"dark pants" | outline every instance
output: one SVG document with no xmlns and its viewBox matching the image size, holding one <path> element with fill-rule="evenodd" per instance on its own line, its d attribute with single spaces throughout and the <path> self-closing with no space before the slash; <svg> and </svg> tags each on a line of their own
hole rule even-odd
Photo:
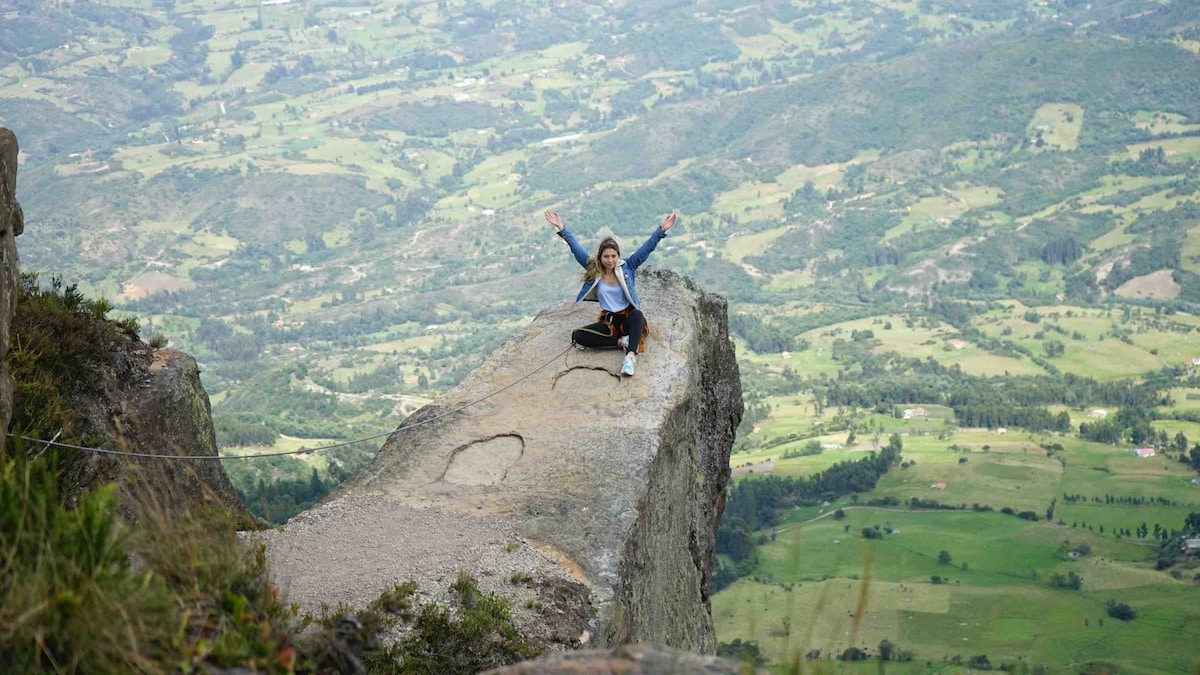
<svg viewBox="0 0 1200 675">
<path fill-rule="evenodd" d="M 624 335 L 629 335 L 628 352 L 637 352 L 645 324 L 644 316 L 641 310 L 632 307 L 628 314 L 605 312 L 602 320 L 575 330 L 572 334 L 572 341 L 581 346 L 589 348 L 618 348 L 618 338 Z"/>
</svg>

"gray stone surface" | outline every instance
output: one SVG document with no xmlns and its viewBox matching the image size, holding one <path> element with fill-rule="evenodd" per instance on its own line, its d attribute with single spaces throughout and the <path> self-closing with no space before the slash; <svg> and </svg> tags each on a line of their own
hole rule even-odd
<svg viewBox="0 0 1200 675">
<path fill-rule="evenodd" d="M 370 497 L 437 514 L 469 532 L 486 522 L 493 531 L 510 532 L 538 555 L 537 574 L 566 574 L 590 588 L 595 615 L 573 631 L 603 646 L 640 642 L 710 653 L 716 649 L 708 595 L 717 527 L 724 504 L 729 454 L 742 410 L 740 385 L 724 299 L 700 291 L 689 279 L 667 271 L 639 274 L 639 290 L 652 332 L 634 378 L 619 377 L 621 352 L 571 350 L 555 358 L 568 344 L 572 328 L 594 321 L 598 305 L 563 302 L 548 308 L 440 401 L 417 412 L 388 439 L 374 462 L 341 487 L 325 504 L 323 530 L 351 539 L 368 524 L 357 522 L 347 500 Z M 348 598 L 329 591 L 324 579 L 353 570 L 388 569 L 382 574 L 362 573 L 360 586 L 382 592 L 392 578 L 425 581 L 422 557 L 391 548 L 385 565 L 371 551 L 323 561 L 291 552 L 335 546 L 338 539 L 302 531 L 300 516 L 280 533 L 266 533 L 269 560 L 278 583 L 294 598 L 322 598 L 332 606 Z M 488 570 L 482 542 L 460 537 L 452 524 L 430 529 L 424 518 L 407 525 L 398 511 L 388 537 L 422 539 L 465 551 L 464 558 L 477 577 Z M 422 426 L 407 427 L 487 396 L 515 382 L 513 386 L 473 407 Z"/>
<path fill-rule="evenodd" d="M 0 429 L 7 430 L 11 418 L 13 389 L 11 376 L 4 364 L 7 352 L 11 324 L 16 308 L 19 271 L 15 239 L 23 230 L 23 214 L 16 197 L 16 187 L 18 144 L 15 135 L 8 129 L 0 127 Z"/>
<path fill-rule="evenodd" d="M 195 359 L 176 350 L 154 350 L 136 338 L 125 336 L 105 354 L 106 363 L 96 365 L 103 395 L 73 402 L 85 418 L 86 430 L 107 440 L 100 446 L 110 450 L 214 457 L 217 453 L 208 397 L 200 382 Z M 251 522 L 218 460 L 179 461 L 158 459 L 135 460 L 108 455 L 84 454 L 68 464 L 62 486 L 68 500 L 77 499 L 84 490 L 115 481 L 119 483 L 121 510 L 126 517 L 135 518 L 135 503 L 148 496 L 167 515 L 214 501 L 238 514 L 245 523 Z M 23 213 L 16 199 L 17 139 L 8 129 L 0 128 L 0 423 L 7 430 L 12 410 L 12 379 L 3 365 L 18 294 L 18 258 L 14 238 L 23 231 Z"/>
<path fill-rule="evenodd" d="M 218 456 L 209 399 L 200 381 L 198 367 L 192 356 L 172 349 L 154 349 L 139 340 L 129 338 L 109 352 L 110 361 L 103 365 L 103 395 L 76 402 L 90 434 L 103 437 L 102 448 L 129 452 L 207 458 Z M 151 504 L 156 513 L 171 516 L 207 504 L 218 505 L 234 514 L 245 526 L 253 523 L 250 515 L 245 512 L 220 461 L 212 459 L 181 460 L 154 458 L 130 458 L 108 454 L 85 454 L 71 464 L 62 485 L 68 499 L 75 499 L 85 491 L 113 481 L 118 484 L 121 513 L 130 520 L 139 517 L 139 504 Z"/>
</svg>

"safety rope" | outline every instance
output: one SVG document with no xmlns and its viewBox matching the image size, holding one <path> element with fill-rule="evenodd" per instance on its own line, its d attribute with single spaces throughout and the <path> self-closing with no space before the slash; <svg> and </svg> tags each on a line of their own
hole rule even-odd
<svg viewBox="0 0 1200 675">
<path fill-rule="evenodd" d="M 287 451 L 249 455 L 215 456 L 199 456 L 128 452 L 83 446 L 39 439 L 7 433 L 9 437 L 42 444 L 102 454 L 119 455 L 129 457 L 187 460 L 219 460 L 252 459 L 301 454 L 326 450 L 377 439 L 401 431 L 412 429 L 462 411 L 489 399 L 503 392 L 537 373 L 576 346 L 572 343 L 561 352 L 533 370 L 505 386 L 482 397 L 454 409 L 409 425 L 403 425 L 391 431 L 320 447 Z"/>
</svg>

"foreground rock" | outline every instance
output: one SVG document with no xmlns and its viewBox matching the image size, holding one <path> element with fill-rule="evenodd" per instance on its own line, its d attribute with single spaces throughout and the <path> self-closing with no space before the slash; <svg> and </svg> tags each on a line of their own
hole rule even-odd
<svg viewBox="0 0 1200 675">
<path fill-rule="evenodd" d="M 171 349 L 154 349 L 139 340 L 130 338 L 108 351 L 109 362 L 98 365 L 102 385 L 98 394 L 75 402 L 84 418 L 89 434 L 105 439 L 98 447 L 134 453 L 161 454 L 195 459 L 128 458 L 110 454 L 83 454 L 70 464 L 62 484 L 68 499 L 77 498 L 85 491 L 113 481 L 119 485 L 120 510 L 127 519 L 138 519 L 143 506 L 149 506 L 153 513 L 170 517 L 205 505 L 218 506 L 247 527 L 253 520 L 244 510 L 219 460 L 208 397 L 201 383 L 196 362 L 190 355 Z"/>
<path fill-rule="evenodd" d="M 72 409 L 82 417 L 81 437 L 98 440 L 97 446 L 108 451 L 173 455 L 200 459 L 134 459 L 112 455 L 78 452 L 61 454 L 63 472 L 59 486 L 68 502 L 76 501 L 86 491 L 114 481 L 119 487 L 119 506 L 124 517 L 133 520 L 142 515 L 141 506 L 150 505 L 155 515 L 173 516 L 199 506 L 215 504 L 245 524 L 251 523 L 217 457 L 217 452 L 209 402 L 193 358 L 176 350 L 155 350 L 136 337 L 114 327 L 94 333 L 105 336 L 85 362 L 75 363 L 74 377 L 84 384 L 67 393 Z M 11 418 L 13 385 L 10 373 L 3 367 L 18 301 L 18 260 L 14 237 L 23 232 L 23 215 L 15 196 L 18 146 L 13 133 L 0 127 L 0 428 L 7 430 Z"/>
<path fill-rule="evenodd" d="M 12 412 L 12 378 L 4 362 L 8 350 L 10 327 L 16 308 L 19 271 L 15 237 L 21 234 L 23 229 L 23 214 L 16 197 L 16 185 L 18 149 L 17 139 L 10 130 L 0 127 L 0 429 L 7 430 Z"/>
<path fill-rule="evenodd" d="M 513 596 L 518 625 L 543 625 L 567 645 L 649 643 L 711 653 L 715 648 L 709 598 L 716 530 L 724 505 L 729 453 L 742 412 L 741 392 L 724 299 L 700 291 L 690 280 L 669 272 L 651 272 L 639 278 L 639 291 L 653 331 L 635 378 L 620 378 L 618 351 L 564 351 L 572 328 L 594 321 L 597 305 L 564 302 L 544 310 L 526 330 L 508 342 L 437 404 L 420 410 L 386 442 L 376 459 L 323 504 L 293 520 L 282 532 L 264 532 L 272 571 L 291 600 L 311 609 L 322 603 L 364 603 L 394 583 L 414 579 L 429 594 L 463 570 L 478 578 L 481 588 Z M 463 412 L 421 423 L 513 385 Z M 558 595 L 520 601 L 525 591 Z"/>
</svg>

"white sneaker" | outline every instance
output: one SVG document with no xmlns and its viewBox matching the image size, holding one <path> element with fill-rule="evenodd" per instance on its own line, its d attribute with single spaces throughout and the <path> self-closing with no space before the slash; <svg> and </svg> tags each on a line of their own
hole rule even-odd
<svg viewBox="0 0 1200 675">
<path fill-rule="evenodd" d="M 633 376 L 635 371 L 637 356 L 632 352 L 627 352 L 624 358 L 621 373 L 628 376 Z"/>
<path fill-rule="evenodd" d="M 626 350 L 628 349 L 629 339 L 628 335 L 624 335 L 626 336 L 621 336 L 618 340 L 618 347 Z"/>
</svg>

